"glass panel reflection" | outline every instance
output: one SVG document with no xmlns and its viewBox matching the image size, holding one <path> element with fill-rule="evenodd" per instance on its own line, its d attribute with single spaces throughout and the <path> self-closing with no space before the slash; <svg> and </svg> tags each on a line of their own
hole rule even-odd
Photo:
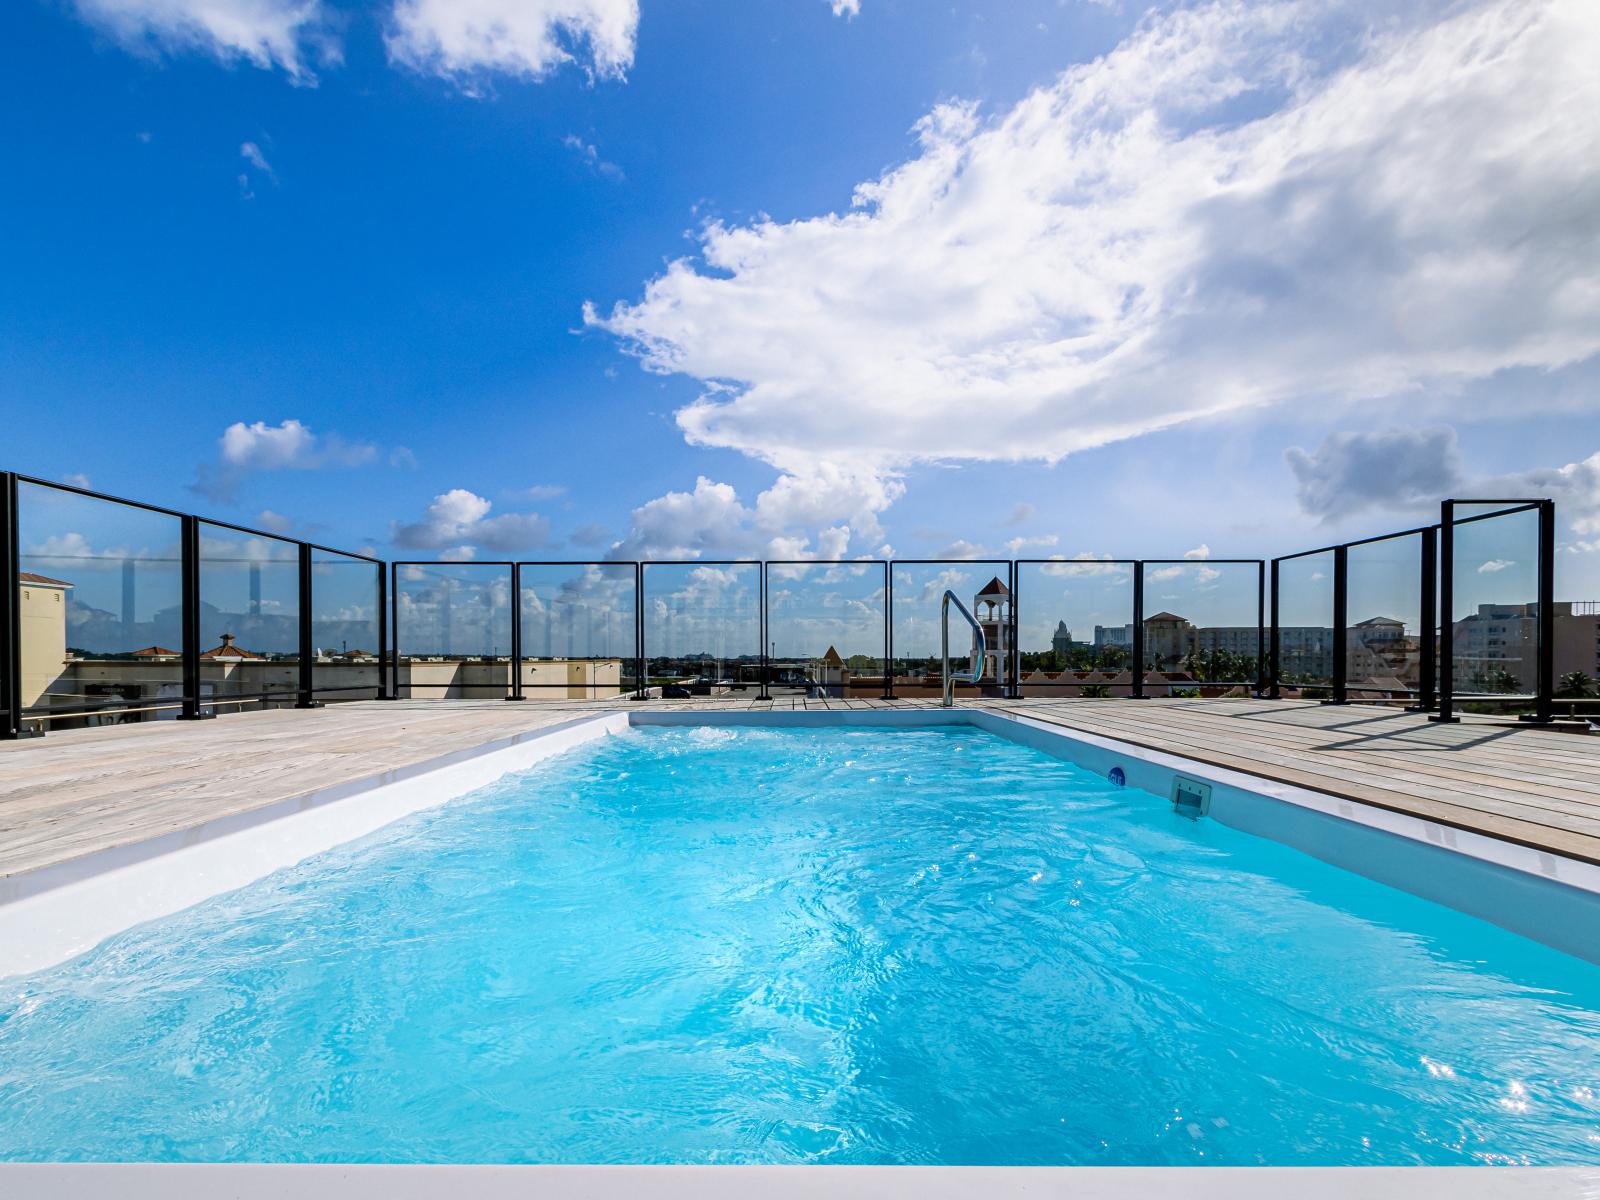
<svg viewBox="0 0 1600 1200">
<path fill-rule="evenodd" d="M 886 565 L 880 562 L 770 563 L 767 578 L 767 623 L 771 657 L 769 672 L 771 694 L 862 698 L 882 695 L 886 612 Z"/>
<path fill-rule="evenodd" d="M 1126 696 L 1131 694 L 1135 564 L 1127 562 L 1079 560 L 1063 560 L 1037 563 L 1019 562 L 1016 566 L 1021 695 L 1026 696 Z"/>
<path fill-rule="evenodd" d="M 531 700 L 606 698 L 637 689 L 636 631 L 635 626 L 638 600 L 634 564 L 633 563 L 525 564 L 521 567 L 522 672 L 524 695 Z"/>
<path fill-rule="evenodd" d="M 940 696 L 942 692 L 941 605 L 945 590 L 954 591 L 984 628 L 988 652 L 983 678 L 977 686 L 957 682 L 956 695 L 1001 695 L 1009 684 L 1013 667 L 1014 612 L 1009 582 L 1010 562 L 997 560 L 960 560 L 932 562 L 897 562 L 892 565 L 892 683 L 896 697 Z M 951 612 L 950 643 L 953 670 L 967 670 L 972 639 L 970 629 L 958 613 Z"/>
<path fill-rule="evenodd" d="M 403 564 L 397 567 L 397 694 L 402 697 L 484 698 L 502 697 L 509 693 L 511 634 L 511 570 L 508 564 Z"/>
<path fill-rule="evenodd" d="M 758 563 L 645 563 L 644 568 L 644 646 L 648 686 L 665 699 L 759 689 L 761 660 L 760 567 Z"/>
<path fill-rule="evenodd" d="M 176 718 L 182 702 L 181 520 L 177 517 L 31 483 L 18 482 L 22 708 L 25 715 L 50 729 Z"/>
<path fill-rule="evenodd" d="M 313 690 L 319 700 L 327 702 L 376 698 L 381 688 L 380 583 L 381 564 L 332 550 L 312 549 L 312 598 Z"/>
<path fill-rule="evenodd" d="M 1407 702 L 1420 692 L 1424 627 L 1421 572 L 1422 534 L 1413 534 L 1350 546 L 1347 563 L 1347 689 L 1351 699 L 1368 703 L 1388 701 Z"/>
<path fill-rule="evenodd" d="M 293 703 L 299 687 L 299 545 L 269 536 L 248 534 L 200 521 L 200 633 L 202 694 L 213 711 L 223 715 L 246 709 Z"/>
<path fill-rule="evenodd" d="M 1146 693 L 1150 695 L 1211 696 L 1242 692 L 1258 683 L 1265 639 L 1260 624 L 1260 573 L 1257 563 L 1191 561 L 1145 564 L 1144 601 L 1144 655 L 1146 671 L 1155 671 L 1161 678 L 1147 678 Z"/>
<path fill-rule="evenodd" d="M 1532 696 L 1537 688 L 1538 636 L 1537 575 L 1538 515 L 1533 509 L 1504 513 L 1504 506 L 1457 505 L 1454 528 L 1453 601 L 1447 645 L 1452 661 L 1454 695 L 1461 697 L 1510 700 Z"/>
<path fill-rule="evenodd" d="M 1278 677 L 1281 691 L 1284 696 L 1311 699 L 1330 699 L 1334 666 L 1334 554 L 1332 550 L 1283 560 L 1278 562 Z"/>
</svg>

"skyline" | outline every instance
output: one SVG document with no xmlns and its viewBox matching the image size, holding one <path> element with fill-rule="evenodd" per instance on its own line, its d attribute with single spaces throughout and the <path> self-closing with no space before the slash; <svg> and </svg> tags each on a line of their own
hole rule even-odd
<svg viewBox="0 0 1600 1200">
<path fill-rule="evenodd" d="M 1584 64 L 1600 41 L 1596 18 L 1578 4 L 1330 5 L 1313 16 L 1278 4 L 1161 6 L 1148 16 L 1103 4 L 1018 4 L 1003 20 L 973 4 L 922 21 L 908 4 L 682 5 L 528 4 L 531 24 L 499 42 L 438 22 L 438 6 L 211 5 L 278 18 L 244 42 L 151 24 L 187 5 L 89 0 L 70 8 L 23 2 L 2 15 L 8 125 L 0 137 L 17 172 L 0 197 L 14 240 L 0 287 L 0 403 L 10 416 L 8 467 L 388 557 L 881 556 L 1267 556 L 1424 522 L 1439 497 L 1488 490 L 1555 497 L 1562 520 L 1557 596 L 1600 597 L 1600 406 L 1596 402 L 1600 102 Z M 454 9 L 492 16 L 493 0 Z"/>
</svg>

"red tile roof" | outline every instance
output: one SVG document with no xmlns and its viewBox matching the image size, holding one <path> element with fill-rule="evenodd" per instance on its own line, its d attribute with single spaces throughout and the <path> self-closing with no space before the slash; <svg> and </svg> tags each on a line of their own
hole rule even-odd
<svg viewBox="0 0 1600 1200">
<path fill-rule="evenodd" d="M 68 588 L 75 586 L 70 583 L 30 572 L 22 571 L 18 573 L 19 583 Z"/>
<path fill-rule="evenodd" d="M 152 646 L 132 652 L 134 656 L 147 656 L 151 657 L 162 656 L 179 657 L 181 652 L 158 646 Z"/>
</svg>

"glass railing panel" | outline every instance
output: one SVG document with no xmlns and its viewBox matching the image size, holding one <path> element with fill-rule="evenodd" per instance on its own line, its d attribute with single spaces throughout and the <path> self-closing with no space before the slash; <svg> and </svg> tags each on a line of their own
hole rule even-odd
<svg viewBox="0 0 1600 1200">
<path fill-rule="evenodd" d="M 182 622 L 181 519 L 175 516 L 32 483 L 18 483 L 22 715 L 51 729 L 175 718 L 182 705 Z"/>
<path fill-rule="evenodd" d="M 396 599 L 397 693 L 400 698 L 486 699 L 503 697 L 510 692 L 511 610 L 511 565 L 495 563 L 401 563 L 396 566 Z"/>
<path fill-rule="evenodd" d="M 1451 655 L 1454 696 L 1478 701 L 1488 707 L 1533 696 L 1537 687 L 1538 639 L 1537 571 L 1538 515 L 1536 510 L 1505 511 L 1505 505 L 1455 505 L 1451 625 L 1444 639 L 1445 652 Z"/>
<path fill-rule="evenodd" d="M 989 653 L 980 685 L 956 684 L 956 695 L 1000 695 L 1011 679 L 1013 626 L 1008 560 L 953 560 L 933 562 L 902 561 L 891 564 L 891 672 L 894 695 L 902 697 L 939 697 L 942 691 L 941 602 L 945 590 L 954 591 L 985 629 Z M 950 646 L 953 670 L 966 670 L 972 639 L 970 627 L 955 613 L 951 613 Z"/>
<path fill-rule="evenodd" d="M 725 694 L 741 689 L 751 693 L 760 686 L 761 660 L 760 563 L 707 563 L 645 563 L 643 568 L 644 644 L 647 684 L 654 694 L 669 698 Z"/>
<path fill-rule="evenodd" d="M 1365 702 L 1411 702 L 1421 691 L 1423 637 L 1431 621 L 1422 613 L 1422 534 L 1413 534 L 1351 545 L 1347 552 L 1347 616 L 1349 623 L 1346 633 L 1347 689 L 1350 699 Z"/>
<path fill-rule="evenodd" d="M 604 699 L 635 691 L 638 685 L 636 621 L 638 606 L 636 571 L 633 563 L 599 562 L 594 563 L 524 564 L 520 567 L 521 589 L 520 605 L 523 693 L 528 700 Z"/>
<path fill-rule="evenodd" d="M 266 535 L 249 534 L 202 521 L 199 525 L 199 613 L 200 675 L 203 697 L 216 714 L 293 703 L 299 687 L 299 544 Z"/>
<path fill-rule="evenodd" d="M 1131 694 L 1135 563 L 1083 560 L 1016 563 L 1016 584 L 1021 692 L 1022 696 L 1126 696 Z"/>
<path fill-rule="evenodd" d="M 385 565 L 364 558 L 318 548 L 312 548 L 312 599 L 313 693 L 322 702 L 374 699 L 381 693 L 380 579 Z"/>
<path fill-rule="evenodd" d="M 1188 560 L 1180 562 L 1144 563 L 1144 655 L 1146 670 L 1158 673 L 1162 679 L 1147 678 L 1147 695 L 1213 696 L 1255 687 L 1259 679 L 1266 640 L 1260 617 L 1260 569 L 1256 562 Z"/>
<path fill-rule="evenodd" d="M 769 682 L 770 694 L 841 698 L 881 697 L 884 692 L 884 658 L 886 642 L 886 566 L 883 562 L 769 563 L 767 578 L 767 631 L 770 655 Z"/>
<path fill-rule="evenodd" d="M 1283 696 L 1325 700 L 1332 697 L 1335 645 L 1334 582 L 1335 556 L 1332 550 L 1279 560 L 1278 565 L 1278 679 Z"/>
</svg>

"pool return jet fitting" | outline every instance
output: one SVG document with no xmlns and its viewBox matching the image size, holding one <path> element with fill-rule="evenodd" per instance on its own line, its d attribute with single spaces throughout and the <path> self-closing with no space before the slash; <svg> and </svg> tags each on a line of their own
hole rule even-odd
<svg viewBox="0 0 1600 1200">
<path fill-rule="evenodd" d="M 953 706 L 953 687 L 956 680 L 977 684 L 983 675 L 986 651 L 986 639 L 982 628 L 953 590 L 944 591 L 941 607 L 942 690 L 942 707 L 949 708 Z M 957 674 L 952 673 L 950 663 L 949 630 L 950 607 L 952 603 L 972 628 L 973 636 L 970 658 L 970 671 Z"/>
</svg>

